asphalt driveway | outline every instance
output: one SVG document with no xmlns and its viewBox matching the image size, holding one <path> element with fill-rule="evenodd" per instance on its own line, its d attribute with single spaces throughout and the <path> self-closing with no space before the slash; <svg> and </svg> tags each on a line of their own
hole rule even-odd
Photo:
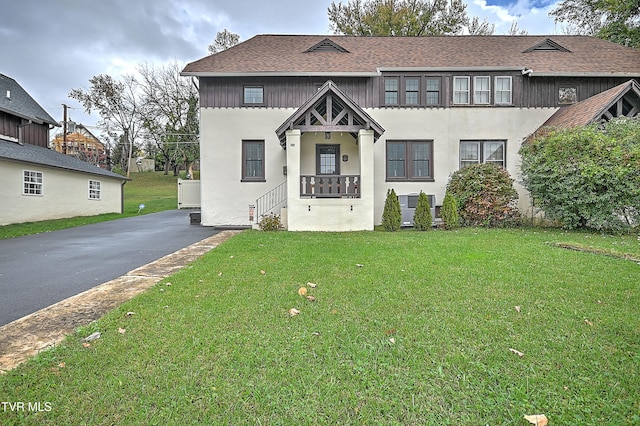
<svg viewBox="0 0 640 426">
<path fill-rule="evenodd" d="M 132 270 L 218 233 L 216 229 L 189 224 L 189 210 L 171 210 L 52 232 L 4 240 L 0 240 L 0 326 L 8 323 L 120 276 Z"/>
</svg>

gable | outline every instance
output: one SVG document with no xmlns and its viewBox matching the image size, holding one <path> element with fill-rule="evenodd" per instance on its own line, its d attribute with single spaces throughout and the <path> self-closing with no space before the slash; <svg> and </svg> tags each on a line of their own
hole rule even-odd
<svg viewBox="0 0 640 426">
<path fill-rule="evenodd" d="M 542 41 L 531 47 L 525 50 L 523 53 L 538 52 L 571 52 L 570 50 L 557 43 L 549 38 Z"/>
<path fill-rule="evenodd" d="M 640 87 L 634 79 L 577 103 L 573 105 L 561 108 L 552 115 L 541 127 L 552 127 L 569 128 L 583 126 L 596 122 L 607 121 L 613 118 L 622 117 L 636 117 L 640 116 Z"/>
<path fill-rule="evenodd" d="M 349 53 L 346 49 L 334 42 L 328 38 L 325 39 L 305 50 L 305 53 L 318 52 L 334 52 Z"/>
<path fill-rule="evenodd" d="M 356 136 L 360 129 L 374 129 L 374 141 L 378 139 L 385 130 L 330 80 L 329 80 L 291 116 L 275 131 L 283 147 L 286 139 L 285 131 L 289 130 L 298 129 L 304 132 L 314 131 L 325 132 L 346 132 Z"/>
</svg>

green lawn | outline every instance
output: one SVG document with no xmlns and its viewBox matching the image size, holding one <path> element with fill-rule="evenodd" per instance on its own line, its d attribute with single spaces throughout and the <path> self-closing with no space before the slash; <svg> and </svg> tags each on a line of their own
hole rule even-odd
<svg viewBox="0 0 640 426">
<path fill-rule="evenodd" d="M 177 178 L 172 174 L 166 175 L 162 172 L 131 173 L 131 180 L 124 185 L 124 214 L 107 214 L 25 223 L 0 226 L 0 239 L 8 238 L 57 230 L 132 216 L 157 212 L 177 208 Z M 145 208 L 139 212 L 139 204 L 145 204 Z"/>
<path fill-rule="evenodd" d="M 50 411 L 0 411 L 0 424 L 101 424 L 164 425 L 209 424 L 526 425 L 523 415 L 544 413 L 552 425 L 640 424 L 640 264 L 614 256 L 640 258 L 640 242 L 636 236 L 608 236 L 535 229 L 492 230 L 464 229 L 457 231 L 414 232 L 300 233 L 245 231 L 208 253 L 201 259 L 68 338 L 64 343 L 0 377 L 0 401 L 39 402 Z M 608 256 L 559 248 L 555 243 L 603 249 Z M 84 348 L 81 339 L 98 330 L 103 337 Z M 312 302 L 297 294 L 301 286 L 317 299 Z M 297 308 L 301 314 L 289 317 L 289 308 Z"/>
</svg>

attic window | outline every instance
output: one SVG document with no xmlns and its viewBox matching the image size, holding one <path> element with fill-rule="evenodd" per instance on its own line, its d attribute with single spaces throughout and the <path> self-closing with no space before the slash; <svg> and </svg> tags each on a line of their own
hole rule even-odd
<svg viewBox="0 0 640 426">
<path fill-rule="evenodd" d="M 350 53 L 346 49 L 327 38 L 311 47 L 306 50 L 305 53 L 318 52 L 335 52 Z"/>
<path fill-rule="evenodd" d="M 559 44 L 548 38 L 547 39 L 524 51 L 523 53 L 526 53 L 543 51 L 550 52 L 548 51 L 570 52 L 569 50 Z"/>
</svg>

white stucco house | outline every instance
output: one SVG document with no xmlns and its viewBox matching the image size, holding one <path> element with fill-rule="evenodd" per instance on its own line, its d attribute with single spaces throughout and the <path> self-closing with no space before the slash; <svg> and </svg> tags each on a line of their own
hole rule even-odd
<svg viewBox="0 0 640 426">
<path fill-rule="evenodd" d="M 0 74 L 0 201 L 0 225 L 110 213 L 123 213 L 123 188 L 126 178 L 92 164 L 48 148 L 49 130 L 58 125 L 15 80 Z"/>
<path fill-rule="evenodd" d="M 265 213 L 280 213 L 289 231 L 333 231 L 372 230 L 381 220 L 387 190 L 393 188 L 398 195 L 428 193 L 439 207 L 451 172 L 478 162 L 492 162 L 506 169 L 516 181 L 522 211 L 531 208 L 527 191 L 517 183 L 520 163 L 518 151 L 524 139 L 549 121 L 554 125 L 638 115 L 640 97 L 634 79 L 640 78 L 640 51 L 585 36 L 454 36 L 432 37 L 368 37 L 309 35 L 259 35 L 231 48 L 186 65 L 181 75 L 198 79 L 200 95 L 201 186 L 201 224 L 206 226 L 227 227 L 250 227 Z"/>
</svg>

